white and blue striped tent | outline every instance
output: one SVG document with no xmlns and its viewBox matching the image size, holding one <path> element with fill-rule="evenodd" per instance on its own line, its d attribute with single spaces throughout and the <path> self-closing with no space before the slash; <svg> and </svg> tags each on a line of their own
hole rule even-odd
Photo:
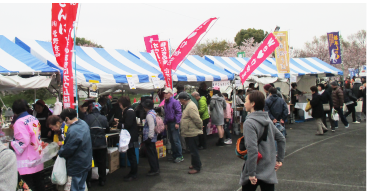
<svg viewBox="0 0 367 191">
<path fill-rule="evenodd" d="M 4 36 L 0 34 L 0 74 L 7 75 L 19 74 L 20 75 L 50 75 L 58 73 L 58 70 L 49 66 L 31 54 L 15 44 L 10 40 Z"/>
<path fill-rule="evenodd" d="M 173 81 L 188 82 L 193 82 L 214 81 L 218 81 L 233 80 L 234 76 L 232 73 L 225 71 L 209 62 L 199 56 L 195 55 L 189 55 L 187 58 L 181 65 L 173 76 Z M 155 53 L 140 52 L 128 51 L 133 55 L 154 67 L 158 70 L 159 66 L 154 54 Z"/>
<path fill-rule="evenodd" d="M 290 73 L 284 74 L 278 74 L 275 59 L 276 58 L 268 58 L 254 71 L 253 75 L 258 76 L 267 76 L 284 78 L 288 78 L 292 75 L 300 76 L 305 75 L 316 75 L 314 74 L 329 76 L 339 75 L 343 75 L 342 71 L 328 64 L 317 58 L 314 57 L 310 58 L 290 58 Z M 250 59 L 250 58 L 223 57 L 215 56 L 204 56 L 204 59 L 221 68 L 227 71 L 235 74 L 239 74 Z"/>
</svg>

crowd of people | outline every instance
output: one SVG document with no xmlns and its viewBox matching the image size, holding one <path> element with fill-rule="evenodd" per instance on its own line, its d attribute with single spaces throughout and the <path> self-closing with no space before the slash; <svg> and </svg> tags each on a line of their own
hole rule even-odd
<svg viewBox="0 0 367 191">
<path fill-rule="evenodd" d="M 229 127 L 232 121 L 233 111 L 230 98 L 227 93 L 222 93 L 219 86 L 212 87 L 212 97 L 204 82 L 197 91 L 190 94 L 185 91 L 184 86 L 178 86 L 176 96 L 172 89 L 167 88 L 163 92 L 163 105 L 160 112 L 156 112 L 152 99 L 146 99 L 140 103 L 143 110 L 139 113 L 134 109 L 128 96 L 123 96 L 119 98 L 103 97 L 97 99 L 88 99 L 80 106 L 78 112 L 70 108 L 63 109 L 60 115 L 53 115 L 42 100 L 37 101 L 32 112 L 25 100 L 16 100 L 13 104 L 12 108 L 15 115 L 12 124 L 14 131 L 14 138 L 9 147 L 15 152 L 6 158 L 16 158 L 16 163 L 9 163 L 8 171 L 16 170 L 19 179 L 26 183 L 31 190 L 43 190 L 44 186 L 42 182 L 40 173 L 43 169 L 43 163 L 37 164 L 41 157 L 39 149 L 42 138 L 57 142 L 60 147 L 58 155 L 65 158 L 70 190 L 75 191 L 84 190 L 86 186 L 90 187 L 92 162 L 98 167 L 99 185 L 104 186 L 106 182 L 106 160 L 107 150 L 106 133 L 110 133 L 110 128 L 126 129 L 131 137 L 127 151 L 127 157 L 130 163 L 130 172 L 124 177 L 124 181 L 132 181 L 137 179 L 138 173 L 138 167 L 135 149 L 140 147 L 139 132 L 136 117 L 143 116 L 146 120 L 142 132 L 142 138 L 150 167 L 147 176 L 155 176 L 160 174 L 159 162 L 155 143 L 162 138 L 155 130 L 157 123 L 157 116 L 161 114 L 168 138 L 171 145 L 172 155 L 167 158 L 175 163 L 184 162 L 183 152 L 189 152 L 191 157 L 188 174 L 197 174 L 203 169 L 200 157 L 200 150 L 207 149 L 207 127 L 209 122 L 218 129 L 218 139 L 216 146 L 232 145 L 232 137 Z M 258 185 L 263 190 L 273 190 L 277 180 L 275 171 L 281 167 L 283 162 L 285 149 L 285 123 L 288 119 L 288 106 L 279 88 L 275 88 L 274 84 L 266 84 L 264 87 L 265 95 L 251 84 L 246 90 L 238 90 L 236 97 L 236 104 L 245 106 L 242 112 L 244 144 L 247 150 L 247 159 L 242 169 L 240 183 L 244 190 L 255 190 Z M 352 113 L 353 123 L 358 123 L 362 116 L 355 111 L 356 101 L 363 100 L 363 112 L 365 117 L 366 79 L 357 79 L 353 82 L 347 80 L 341 88 L 337 82 L 323 83 L 311 87 L 312 98 L 310 102 L 317 129 L 316 135 L 321 135 L 328 131 L 326 120 L 328 115 L 332 132 L 338 127 L 338 122 L 331 118 L 333 109 L 337 112 L 345 127 L 350 127 L 346 117 Z M 296 84 L 292 84 L 291 104 L 296 104 L 298 95 L 306 93 L 298 90 Z M 9 153 L 0 143 L 0 157 L 5 153 Z M 344 114 L 343 109 L 344 102 L 349 111 Z M 9 181 L 6 185 L 11 189 L 13 182 Z"/>
</svg>

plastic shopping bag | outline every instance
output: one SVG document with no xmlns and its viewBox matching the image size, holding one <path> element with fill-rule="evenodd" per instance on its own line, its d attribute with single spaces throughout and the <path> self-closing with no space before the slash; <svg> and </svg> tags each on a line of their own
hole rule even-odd
<svg viewBox="0 0 367 191">
<path fill-rule="evenodd" d="M 62 110 L 62 103 L 58 101 L 60 100 L 57 98 L 56 101 L 53 111 L 53 115 L 60 115 Z"/>
<path fill-rule="evenodd" d="M 120 133 L 119 146 L 119 152 L 126 152 L 128 150 L 129 146 L 129 144 L 131 137 L 128 131 L 124 129 L 122 129 Z"/>
<path fill-rule="evenodd" d="M 332 119 L 332 120 L 337 121 L 339 121 L 339 116 L 337 111 L 333 108 L 332 111 L 332 117 L 331 115 Z"/>
<path fill-rule="evenodd" d="M 363 105 L 363 101 L 357 101 L 357 106 L 355 108 L 356 112 L 362 112 Z"/>
<path fill-rule="evenodd" d="M 66 167 L 66 160 L 63 158 L 58 156 L 54 164 L 54 165 L 51 177 L 51 182 L 54 184 L 61 185 L 65 185 L 68 179 Z"/>
</svg>

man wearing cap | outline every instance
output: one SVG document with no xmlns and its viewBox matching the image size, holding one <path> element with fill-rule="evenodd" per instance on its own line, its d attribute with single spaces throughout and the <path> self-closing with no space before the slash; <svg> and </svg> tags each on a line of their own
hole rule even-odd
<svg viewBox="0 0 367 191">
<path fill-rule="evenodd" d="M 187 173 L 191 174 L 195 174 L 201 171 L 201 162 L 197 147 L 198 141 L 198 135 L 204 134 L 203 133 L 202 128 L 203 124 L 202 120 L 200 118 L 199 112 L 195 104 L 192 102 L 189 94 L 185 92 L 181 92 L 183 93 L 180 93 L 178 99 L 179 97 L 180 102 L 183 106 L 183 110 L 181 124 L 181 130 L 182 136 L 186 138 L 186 141 L 190 149 L 191 157 L 191 166 L 189 166 L 190 171 Z"/>
<path fill-rule="evenodd" d="M 172 159 L 176 163 L 178 163 L 184 161 L 184 159 L 182 155 L 182 150 L 180 138 L 180 125 L 182 113 L 181 110 L 181 106 L 179 102 L 173 98 L 173 92 L 171 88 L 166 88 L 164 92 L 165 102 L 164 108 L 165 114 L 164 123 L 166 128 L 168 132 L 168 135 L 170 139 L 172 152 Z"/>
<path fill-rule="evenodd" d="M 207 133 L 206 129 L 209 122 L 209 118 L 210 118 L 208 111 L 208 107 L 206 97 L 204 96 L 199 96 L 201 95 L 197 92 L 193 92 L 192 95 L 198 102 L 199 108 L 199 115 L 203 122 L 203 134 L 201 135 L 199 135 L 199 147 L 197 147 L 201 150 L 202 149 L 206 149 L 207 144 L 206 143 L 206 137 Z"/>
<path fill-rule="evenodd" d="M 349 124 L 347 120 L 343 114 L 344 95 L 343 91 L 341 89 L 338 85 L 338 82 L 334 81 L 331 84 L 333 90 L 332 93 L 332 97 L 333 105 L 334 109 L 338 112 L 338 114 L 341 119 L 341 120 L 345 126 L 345 128 L 349 128 Z M 337 128 L 337 125 L 335 125 L 335 128 Z"/>
</svg>

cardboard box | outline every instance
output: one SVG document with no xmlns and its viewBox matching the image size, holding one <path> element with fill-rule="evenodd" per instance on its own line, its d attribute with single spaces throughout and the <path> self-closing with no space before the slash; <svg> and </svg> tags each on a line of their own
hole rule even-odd
<svg viewBox="0 0 367 191">
<path fill-rule="evenodd" d="M 156 148 L 163 147 L 163 140 L 159 140 L 161 141 L 156 141 L 156 142 L 155 145 L 156 143 Z"/>
<path fill-rule="evenodd" d="M 163 146 L 155 149 L 157 149 L 158 158 L 162 158 L 166 157 L 166 146 Z"/>
<path fill-rule="evenodd" d="M 108 165 L 109 173 L 113 173 L 115 171 L 120 168 L 119 154 L 118 150 L 113 152 L 109 154 L 108 155 Z"/>
</svg>

